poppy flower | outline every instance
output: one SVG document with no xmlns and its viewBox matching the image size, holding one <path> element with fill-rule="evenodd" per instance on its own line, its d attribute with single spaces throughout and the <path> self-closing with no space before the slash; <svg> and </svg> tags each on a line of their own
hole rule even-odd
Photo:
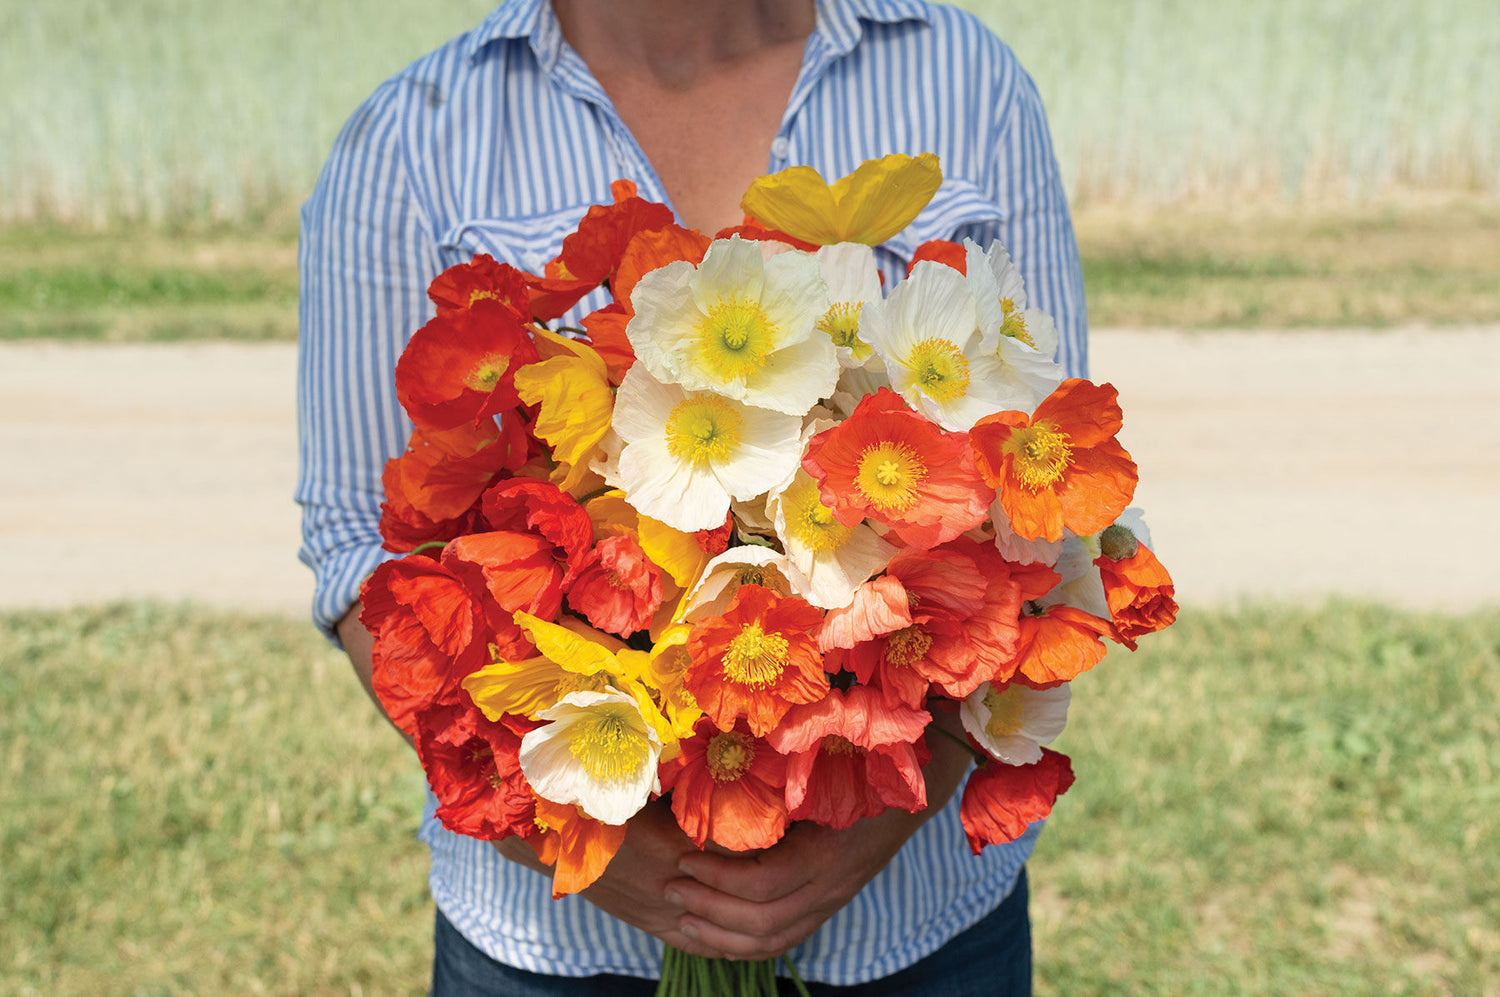
<svg viewBox="0 0 1500 997">
<path fill-rule="evenodd" d="M 966 273 L 967 251 L 964 245 L 949 240 L 936 239 L 925 242 L 918 246 L 908 264 L 907 272 L 908 276 L 918 263 L 924 260 L 930 260 L 950 267 L 962 274 Z"/>
<path fill-rule="evenodd" d="M 447 430 L 465 423 L 475 424 L 517 407 L 520 401 L 514 386 L 514 371 L 539 359 L 525 325 L 508 309 L 495 299 L 478 299 L 467 309 L 440 313 L 414 334 L 396 363 L 395 380 L 398 400 L 417 427 L 426 430 Z"/>
<path fill-rule="evenodd" d="M 629 693 L 613 688 L 597 692 L 583 691 L 567 694 L 554 706 L 539 712 L 536 718 L 548 722 L 524 734 L 518 757 L 523 773 L 537 795 L 559 804 L 573 803 L 591 817 L 608 824 L 622 824 L 646 804 L 651 794 L 660 791 L 657 768 L 663 746 L 655 725 L 643 714 L 641 701 Z"/>
<path fill-rule="evenodd" d="M 1048 816 L 1057 798 L 1073 784 L 1074 776 L 1069 757 L 1043 747 L 1039 762 L 1027 765 L 1012 765 L 995 762 L 984 763 L 970 774 L 964 788 L 960 805 L 960 819 L 973 854 L 978 855 L 984 846 L 1012 841 L 1020 837 L 1032 823 Z"/>
<path fill-rule="evenodd" d="M 387 461 L 382 474 L 384 494 L 381 510 L 380 529 L 385 549 L 399 553 L 409 551 L 425 543 L 449 540 L 476 527 L 480 495 L 507 471 L 514 471 L 526 457 L 527 441 L 517 422 L 510 420 L 499 427 L 492 421 L 477 426 L 466 424 L 441 432 L 414 431 L 403 454 Z"/>
<path fill-rule="evenodd" d="M 876 691 L 860 685 L 842 691 L 835 689 L 816 702 L 793 707 L 767 738 L 771 746 L 787 756 L 787 803 L 792 820 L 809 819 L 836 829 L 847 828 L 863 817 L 874 816 L 893 806 L 914 813 L 927 805 L 925 780 L 921 768 L 926 759 L 917 747 L 932 716 L 925 710 L 885 704 Z"/>
<path fill-rule="evenodd" d="M 969 433 L 976 464 L 985 480 L 998 489 L 1000 502 L 1014 531 L 1025 539 L 1059 540 L 1065 528 L 1079 536 L 1097 533 L 1112 523 L 1128 505 L 1137 481 L 1136 465 L 1114 437 L 1123 424 L 1113 385 L 1095 385 L 1083 379 L 1068 379 L 1038 405 L 1032 416 L 1018 411 L 999 412 L 979 420 Z"/>
<path fill-rule="evenodd" d="M 564 567 L 556 560 L 554 543 L 541 534 L 504 531 L 464 534 L 449 542 L 442 551 L 442 563 L 478 596 L 490 634 L 490 641 L 503 656 L 519 656 L 531 653 L 531 643 L 513 620 L 513 614 L 519 610 L 547 619 L 555 619 L 562 605 Z"/>
<path fill-rule="evenodd" d="M 553 866 L 552 899 L 580 892 L 595 882 L 602 874 L 623 843 L 628 827 L 624 824 L 609 824 L 591 818 L 575 806 L 559 804 L 537 797 L 534 816 L 535 832 L 526 838 L 542 863 Z"/>
<path fill-rule="evenodd" d="M 771 493 L 766 504 L 776 532 L 802 581 L 798 588 L 812 604 L 828 610 L 844 606 L 852 600 L 859 585 L 884 568 L 899 550 L 864 523 L 848 526 L 838 521 L 833 510 L 822 501 L 817 483 L 800 467 L 788 485 Z"/>
<path fill-rule="evenodd" d="M 593 525 L 586 511 L 572 497 L 550 482 L 518 477 L 499 482 L 487 489 L 481 498 L 481 524 L 490 530 L 537 533 L 553 545 L 555 558 L 566 569 L 581 561 L 593 544 Z"/>
<path fill-rule="evenodd" d="M 604 538 L 578 561 L 570 566 L 571 578 L 566 594 L 568 605 L 587 619 L 595 627 L 606 632 L 624 636 L 646 629 L 663 600 L 662 570 L 647 558 L 638 541 L 628 534 Z"/>
<path fill-rule="evenodd" d="M 987 682 L 966 696 L 960 708 L 960 716 L 965 731 L 990 756 L 1010 765 L 1028 765 L 1041 759 L 1041 746 L 1051 743 L 1064 729 L 1071 692 L 1068 684 L 1039 691 L 1018 683 L 997 686 Z"/>
<path fill-rule="evenodd" d="M 487 254 L 476 254 L 468 264 L 458 264 L 443 271 L 429 285 L 428 296 L 436 306 L 438 315 L 467 309 L 480 300 L 494 300 L 504 306 L 523 322 L 530 318 L 528 285 L 526 275 L 512 266 L 499 263 Z"/>
<path fill-rule="evenodd" d="M 533 823 L 534 795 L 520 768 L 518 754 L 523 735 L 536 724 L 523 718 L 507 717 L 492 722 L 471 707 L 451 706 L 426 710 L 418 718 L 415 745 L 427 779 L 439 804 L 435 814 L 449 831 L 486 840 L 495 840 L 516 834 L 529 834 Z"/>
<path fill-rule="evenodd" d="M 601 442 L 610 429 L 614 400 L 605 363 L 588 344 L 570 340 L 543 330 L 536 330 L 537 342 L 552 355 L 515 372 L 515 387 L 520 400 L 538 409 L 529 429 L 533 435 L 549 444 L 552 461 L 568 468 L 560 486 L 566 491 L 575 491 L 587 472 Z"/>
<path fill-rule="evenodd" d="M 817 329 L 828 336 L 835 345 L 839 364 L 844 368 L 860 368 L 870 360 L 873 350 L 862 334 L 862 320 L 867 308 L 877 308 L 882 299 L 881 279 L 872 248 L 863 244 L 848 242 L 825 246 L 816 253 L 831 302 L 829 309 L 817 322 Z"/>
<path fill-rule="evenodd" d="M 946 432 L 909 408 L 902 399 L 888 388 L 863 398 L 848 419 L 810 439 L 801 465 L 818 483 L 822 499 L 844 526 L 854 526 L 867 517 L 887 526 L 907 545 L 926 549 L 950 540 L 985 521 L 994 493 L 975 468 L 965 435 Z"/>
<path fill-rule="evenodd" d="M 812 167 L 796 166 L 754 180 L 740 204 L 746 214 L 764 225 L 819 246 L 849 241 L 878 246 L 898 233 L 919 215 L 942 183 L 938 158 L 929 152 L 914 157 L 898 153 L 867 161 L 831 185 Z"/>
<path fill-rule="evenodd" d="M 1053 362 L 1058 346 L 1057 330 L 1051 317 L 1041 309 L 1028 308 L 1024 281 L 1003 245 L 996 240 L 983 250 L 971 240 L 965 240 L 966 266 L 962 269 L 968 276 L 977 305 L 981 329 L 993 340 L 998 336 L 998 344 L 1026 347 L 1013 352 L 1002 351 L 1002 357 L 1038 357 L 1055 370 Z M 1054 373 L 1039 398 L 1054 389 L 1058 380 Z M 1037 384 L 1043 383 L 1039 375 Z"/>
<path fill-rule="evenodd" d="M 723 615 L 695 623 L 687 644 L 691 662 L 683 683 L 702 709 L 722 729 L 730 729 L 738 717 L 746 716 L 751 731 L 761 737 L 774 728 L 793 705 L 817 701 L 829 688 L 815 637 L 822 622 L 822 613 L 801 599 L 781 596 L 760 585 L 743 585 Z"/>
<path fill-rule="evenodd" d="M 1150 549 L 1125 527 L 1117 524 L 1106 529 L 1101 535 L 1101 556 L 1094 562 L 1100 569 L 1111 619 L 1115 625 L 1115 636 L 1123 644 L 1134 651 L 1139 636 L 1163 629 L 1174 621 L 1178 610 L 1171 577 Z"/>
<path fill-rule="evenodd" d="M 449 568 L 429 558 L 419 556 L 381 563 L 361 586 L 361 621 L 373 637 L 372 686 L 387 715 L 406 735 L 416 737 L 416 714 L 435 703 L 452 700 L 463 678 L 484 663 L 486 636 L 480 600 Z"/>
<path fill-rule="evenodd" d="M 663 791 L 672 793 L 672 810 L 680 826 L 701 850 L 710 841 L 729 850 L 746 851 L 771 847 L 782 837 L 790 823 L 785 795 L 786 759 L 763 739 L 752 734 L 742 719 L 731 730 L 722 731 L 706 716 L 697 723 L 692 737 L 682 740 L 680 753 L 674 761 L 663 765 L 661 774 Z"/>
</svg>

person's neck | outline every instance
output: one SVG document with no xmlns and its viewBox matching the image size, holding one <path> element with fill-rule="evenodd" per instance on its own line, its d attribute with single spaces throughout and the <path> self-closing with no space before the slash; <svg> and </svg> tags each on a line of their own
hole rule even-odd
<svg viewBox="0 0 1500 997">
<path fill-rule="evenodd" d="M 735 61 L 775 46 L 805 40 L 815 27 L 815 0 L 552 0 L 564 37 L 598 75 L 648 77 L 661 88 L 689 88 L 717 63 Z"/>
</svg>

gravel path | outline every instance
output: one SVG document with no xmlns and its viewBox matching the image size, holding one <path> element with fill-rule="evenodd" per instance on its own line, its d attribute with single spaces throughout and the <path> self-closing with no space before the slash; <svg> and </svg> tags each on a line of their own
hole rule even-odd
<svg viewBox="0 0 1500 997">
<path fill-rule="evenodd" d="M 1158 553 L 1173 572 L 1184 604 L 1231 605 L 1242 598 L 1319 599 L 1336 592 L 1404 605 L 1458 610 L 1500 603 L 1500 569 L 1484 547 L 1500 502 L 1500 327 L 1441 330 L 1249 332 L 1095 331 L 1093 374 L 1118 386 L 1127 421 L 1121 439 L 1144 469 L 1136 502 L 1147 510 Z M 292 614 L 306 613 L 312 577 L 296 560 L 294 346 L 216 344 L 111 346 L 26 343 L 0 346 L 0 608 L 37 607 L 147 597 Z"/>
</svg>

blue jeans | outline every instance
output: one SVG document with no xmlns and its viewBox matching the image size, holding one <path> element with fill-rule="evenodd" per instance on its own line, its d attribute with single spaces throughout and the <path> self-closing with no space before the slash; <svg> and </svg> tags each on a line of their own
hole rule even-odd
<svg viewBox="0 0 1500 997">
<path fill-rule="evenodd" d="M 1031 997 L 1032 961 L 1026 873 L 1023 869 L 1014 891 L 999 907 L 928 957 L 892 975 L 869 983 L 846 987 L 808 982 L 808 990 L 818 997 Z M 493 960 L 466 941 L 439 911 L 436 916 L 434 962 L 431 997 L 652 997 L 658 981 L 624 976 L 558 977 L 527 972 Z M 794 988 L 783 979 L 782 994 L 794 993 Z"/>
</svg>

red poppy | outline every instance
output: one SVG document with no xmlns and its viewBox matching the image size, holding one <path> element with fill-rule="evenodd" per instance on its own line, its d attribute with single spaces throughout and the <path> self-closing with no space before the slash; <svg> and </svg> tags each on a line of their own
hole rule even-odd
<svg viewBox="0 0 1500 997">
<path fill-rule="evenodd" d="M 1017 766 L 992 761 L 983 764 L 971 773 L 964 788 L 960 806 L 961 821 L 973 854 L 978 855 L 984 846 L 1012 841 L 1020 837 L 1032 823 L 1048 816 L 1057 798 L 1073 784 L 1074 776 L 1068 756 L 1043 747 L 1041 760 L 1031 765 Z"/>
<path fill-rule="evenodd" d="M 529 319 L 529 294 L 526 275 L 512 266 L 499 263 L 487 254 L 476 254 L 470 263 L 455 265 L 442 272 L 429 285 L 428 296 L 437 307 L 437 314 L 467 309 L 477 301 L 487 299 L 498 301 L 523 322 Z"/>
<path fill-rule="evenodd" d="M 508 531 L 493 531 L 461 536 L 449 542 L 442 552 L 442 563 L 477 595 L 494 650 L 493 655 L 509 660 L 519 660 L 534 654 L 534 645 L 513 619 L 515 611 L 523 611 L 549 622 L 557 617 L 561 604 L 564 569 L 554 557 L 554 544 L 539 534 Z"/>
<path fill-rule="evenodd" d="M 684 687 L 722 730 L 731 729 L 739 716 L 746 716 L 751 731 L 761 737 L 774 728 L 792 705 L 817 701 L 829 688 L 815 636 L 822 623 L 822 612 L 798 597 L 783 597 L 760 585 L 742 585 L 721 617 L 710 617 L 694 625 L 687 646 L 692 662 L 684 676 Z"/>
<path fill-rule="evenodd" d="M 534 796 L 520 768 L 518 756 L 522 736 L 538 724 L 523 717 L 508 716 L 497 722 L 488 720 L 471 704 L 432 708 L 420 713 L 417 720 L 416 748 L 427 779 L 439 804 L 435 814 L 448 830 L 484 840 L 495 840 L 515 834 L 529 836 L 533 831 Z"/>
<path fill-rule="evenodd" d="M 460 680 L 485 663 L 485 631 L 480 604 L 468 587 L 445 566 L 429 558 L 417 556 L 380 564 L 365 581 L 361 590 L 362 609 L 360 619 L 373 636 L 372 685 L 385 711 L 394 723 L 409 736 L 416 737 L 416 713 L 436 703 L 452 701 L 459 693 Z"/>
<path fill-rule="evenodd" d="M 515 370 L 539 359 L 525 324 L 496 299 L 478 299 L 467 309 L 440 313 L 412 336 L 396 365 L 395 380 L 398 400 L 419 429 L 448 430 L 467 422 L 476 425 L 521 404 L 514 385 Z"/>
<path fill-rule="evenodd" d="M 839 830 L 894 806 L 914 813 L 926 807 L 926 784 L 921 768 L 928 759 L 923 734 L 932 717 L 926 710 L 884 705 L 877 691 L 863 686 L 854 686 L 845 691 L 832 690 L 818 702 L 793 707 L 767 738 L 771 746 L 787 756 L 786 802 L 793 820 L 809 819 Z"/>
<path fill-rule="evenodd" d="M 506 472 L 516 470 L 526 458 L 528 442 L 518 420 L 507 420 L 503 428 L 490 421 L 477 426 L 468 423 L 443 432 L 414 431 L 404 454 L 388 461 L 381 476 L 385 492 L 380 527 L 385 549 L 402 553 L 428 542 L 448 540 L 475 528 L 481 494 Z"/>
<path fill-rule="evenodd" d="M 908 276 L 919 261 L 932 260 L 948 266 L 962 274 L 966 274 L 967 252 L 963 245 L 948 240 L 936 239 L 925 242 L 918 246 L 907 268 Z"/>
<path fill-rule="evenodd" d="M 1095 534 L 1113 523 L 1132 498 L 1137 480 L 1137 467 L 1115 438 L 1123 422 L 1112 385 L 1098 385 L 1076 378 L 1063 381 L 1030 415 L 1013 410 L 982 417 L 969 432 L 975 461 L 985 481 L 998 489 L 1000 502 L 1015 532 L 1024 539 L 1061 540 L 1064 528 L 1080 536 Z"/>
<path fill-rule="evenodd" d="M 662 790 L 672 794 L 672 810 L 684 832 L 702 849 L 710 841 L 730 850 L 745 851 L 770 847 L 783 836 L 790 822 L 785 798 L 786 760 L 763 739 L 752 734 L 742 719 L 729 731 L 720 731 L 709 716 L 699 719 L 692 737 L 679 742 L 681 754 L 661 767 Z"/>
<path fill-rule="evenodd" d="M 492 530 L 537 533 L 555 545 L 555 556 L 567 573 L 580 563 L 593 543 L 593 524 L 587 513 L 576 500 L 553 483 L 532 478 L 517 477 L 502 481 L 489 488 L 481 498 L 481 524 Z"/>
</svg>

